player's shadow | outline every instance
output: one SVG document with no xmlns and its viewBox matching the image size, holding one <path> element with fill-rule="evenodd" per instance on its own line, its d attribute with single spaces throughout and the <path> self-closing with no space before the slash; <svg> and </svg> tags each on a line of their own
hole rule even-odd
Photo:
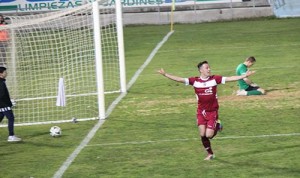
<svg viewBox="0 0 300 178">
<path fill-rule="evenodd" d="M 235 157 L 239 157 L 246 156 L 251 157 L 251 155 L 259 154 L 263 153 L 268 152 L 268 153 L 273 151 L 289 149 L 299 148 L 300 145 L 299 144 L 295 144 L 295 145 L 286 146 L 282 147 L 272 148 L 265 151 L 255 150 L 242 153 L 237 153 L 230 156 L 230 158 L 234 158 L 232 160 L 231 162 L 230 159 L 223 159 L 219 157 L 217 157 L 216 161 L 227 165 L 231 165 L 235 167 L 244 167 L 245 169 L 256 168 L 262 168 L 266 170 L 271 170 L 269 171 L 277 170 L 273 173 L 277 175 L 277 173 L 275 172 L 285 172 L 285 175 L 289 175 L 290 174 L 295 175 L 300 173 L 300 169 L 295 169 L 287 166 L 285 167 L 276 166 L 276 164 L 264 164 L 260 162 L 262 161 L 254 161 L 256 160 L 251 161 L 248 159 L 245 161 L 237 161 L 234 159 Z M 263 160 L 263 155 L 259 158 Z M 260 175 L 263 176 L 267 176 L 265 175 Z M 268 175 L 270 174 L 269 172 Z"/>
<path fill-rule="evenodd" d="M 297 145 L 284 146 L 284 147 L 268 148 L 266 151 L 265 149 L 261 150 L 255 150 L 242 153 L 238 153 L 230 155 L 233 157 L 237 157 L 246 156 L 257 154 L 268 152 L 268 153 L 273 151 L 284 150 L 290 149 L 293 148 L 299 148 L 300 146 L 299 144 L 295 144 Z"/>
<path fill-rule="evenodd" d="M 283 88 L 273 88 L 265 89 L 266 93 L 274 92 L 275 91 L 285 91 L 293 89 L 294 89 L 296 88 L 289 87 L 285 87 Z"/>
</svg>

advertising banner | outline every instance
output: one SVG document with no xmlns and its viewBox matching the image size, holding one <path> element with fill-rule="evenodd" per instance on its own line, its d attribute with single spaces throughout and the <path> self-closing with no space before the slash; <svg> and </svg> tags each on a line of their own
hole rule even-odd
<svg viewBox="0 0 300 178">
<path fill-rule="evenodd" d="M 0 13 L 31 12 L 52 11 L 76 7 L 94 0 L 0 0 Z M 150 6 L 172 6 L 172 0 L 121 0 L 123 6 L 131 7 L 137 7 L 141 6 L 145 7 Z M 242 0 L 175 0 L 175 5 L 188 5 L 208 3 L 223 3 L 242 2 Z M 115 0 L 108 0 L 106 6 L 110 6 L 115 4 Z"/>
<path fill-rule="evenodd" d="M 300 17 L 300 0 L 270 0 L 270 3 L 272 7 L 274 14 L 278 17 Z"/>
</svg>

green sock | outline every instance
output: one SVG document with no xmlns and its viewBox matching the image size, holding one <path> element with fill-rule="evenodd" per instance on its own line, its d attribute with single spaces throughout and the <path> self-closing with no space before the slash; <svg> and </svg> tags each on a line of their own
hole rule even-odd
<svg viewBox="0 0 300 178">
<path fill-rule="evenodd" d="M 263 94 L 259 91 L 257 90 L 253 90 L 251 91 L 247 91 L 247 95 L 249 96 L 250 95 L 261 95 Z"/>
</svg>

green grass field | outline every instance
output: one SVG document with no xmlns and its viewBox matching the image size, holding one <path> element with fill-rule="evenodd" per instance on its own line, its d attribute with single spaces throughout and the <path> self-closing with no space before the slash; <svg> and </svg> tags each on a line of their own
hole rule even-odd
<svg viewBox="0 0 300 178">
<path fill-rule="evenodd" d="M 300 94 L 299 90 L 300 86 L 300 17 L 290 19 L 260 19 L 241 21 L 195 24 L 176 24 L 174 33 L 158 52 L 129 91 L 127 95 L 117 106 L 89 143 L 81 151 L 62 176 L 65 178 L 83 178 L 148 177 L 209 178 L 213 177 L 230 178 L 295 178 L 300 176 Z M 21 143 L 7 143 L 7 128 L 0 128 L 0 178 L 7 178 L 45 178 L 52 177 L 83 140 L 98 121 L 88 121 L 75 124 L 71 123 L 57 124 L 62 128 L 63 134 L 61 138 L 51 138 L 48 131 L 52 125 L 44 125 L 16 127 L 16 134 L 25 140 Z M 212 146 L 216 155 L 216 159 L 209 161 L 202 161 L 206 154 L 199 139 L 195 120 L 196 102 L 192 87 L 184 85 L 168 80 L 155 72 L 162 67 L 169 73 L 184 77 L 197 76 L 198 72 L 196 66 L 201 60 L 208 60 L 214 74 L 226 76 L 235 75 L 235 67 L 251 54 L 258 60 L 251 70 L 256 70 L 256 74 L 250 78 L 267 90 L 267 96 L 236 97 L 233 93 L 237 88 L 237 82 L 229 83 L 218 87 L 218 92 L 220 108 L 219 114 L 225 128 L 212 142 Z M 169 26 L 142 26 L 128 27 L 124 28 L 126 58 L 127 80 L 129 81 L 151 52 L 169 31 Z"/>
</svg>

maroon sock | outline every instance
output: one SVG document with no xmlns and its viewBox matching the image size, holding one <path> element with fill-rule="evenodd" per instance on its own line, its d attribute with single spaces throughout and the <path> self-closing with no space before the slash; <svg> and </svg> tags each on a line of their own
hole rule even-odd
<svg viewBox="0 0 300 178">
<path fill-rule="evenodd" d="M 210 138 L 212 139 L 217 135 L 218 131 L 217 128 L 214 132 L 214 135 Z"/>
<path fill-rule="evenodd" d="M 214 135 L 209 139 L 213 139 L 217 134 L 220 129 L 220 123 L 217 123 L 216 126 L 216 130 L 215 128 Z"/>
<path fill-rule="evenodd" d="M 210 140 L 205 136 L 200 138 L 202 139 L 201 140 L 203 145 L 205 149 L 209 154 L 213 154 L 213 152 L 211 148 Z"/>
</svg>

